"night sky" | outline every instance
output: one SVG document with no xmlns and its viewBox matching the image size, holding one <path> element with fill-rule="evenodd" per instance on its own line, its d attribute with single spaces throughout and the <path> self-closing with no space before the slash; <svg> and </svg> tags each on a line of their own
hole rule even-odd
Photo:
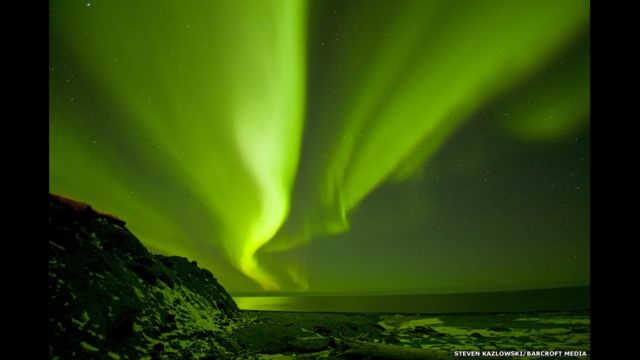
<svg viewBox="0 0 640 360">
<path fill-rule="evenodd" d="M 50 2 L 50 172 L 50 191 L 80 200 L 125 219 L 128 227 L 152 252 L 184 256 L 211 270 L 232 294 L 266 291 L 341 293 L 425 293 L 525 289 L 589 284 L 589 2 L 581 0 L 329 1 L 278 0 L 152 1 L 64 1 Z"/>
</svg>

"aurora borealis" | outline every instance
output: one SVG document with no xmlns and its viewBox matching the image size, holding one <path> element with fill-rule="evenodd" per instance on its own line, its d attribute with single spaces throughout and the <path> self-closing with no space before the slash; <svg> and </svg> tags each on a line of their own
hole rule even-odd
<svg viewBox="0 0 640 360">
<path fill-rule="evenodd" d="M 354 291 L 398 292 L 413 289 L 477 290 L 588 283 L 589 98 L 588 41 L 589 2 L 576 0 L 334 1 L 273 0 L 119 1 L 50 1 L 50 190 L 118 215 L 151 251 L 187 257 L 210 269 L 231 293 L 263 290 Z"/>
</svg>

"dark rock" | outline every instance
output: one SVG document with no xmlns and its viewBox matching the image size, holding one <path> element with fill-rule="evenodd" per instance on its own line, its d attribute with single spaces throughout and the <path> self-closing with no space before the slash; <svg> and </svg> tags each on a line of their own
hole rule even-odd
<svg viewBox="0 0 640 360">
<path fill-rule="evenodd" d="M 323 337 L 308 337 L 304 338 L 298 338 L 294 339 L 289 342 L 289 350 L 298 353 L 303 353 L 316 352 L 324 350 L 330 348 L 330 339 Z"/>
<path fill-rule="evenodd" d="M 135 260 L 131 265 L 131 269 L 142 279 L 148 283 L 152 285 L 156 285 L 156 276 L 153 271 L 153 270 L 150 266 L 138 261 L 139 260 Z"/>
<path fill-rule="evenodd" d="M 49 199 L 49 293 L 48 308 L 49 316 L 48 329 L 50 358 L 77 358 L 77 354 L 89 353 L 95 358 L 110 352 L 129 359 L 169 357 L 179 359 L 192 359 L 201 357 L 203 353 L 217 354 L 217 358 L 234 358 L 238 350 L 230 346 L 227 354 L 216 345 L 227 344 L 224 333 L 212 338 L 213 330 L 219 329 L 221 323 L 232 324 L 240 315 L 234 301 L 208 270 L 198 268 L 196 263 L 182 257 L 151 254 L 125 226 L 125 222 L 114 216 L 94 210 L 91 206 L 72 200 L 52 195 Z M 188 340 L 190 346 L 180 346 L 181 340 Z M 161 345 L 158 341 L 161 334 L 163 338 Z M 162 357 L 158 354 L 162 345 Z"/>
<path fill-rule="evenodd" d="M 360 331 L 357 325 L 353 323 L 349 322 L 345 322 L 345 323 L 340 324 L 339 331 L 339 335 L 343 337 L 348 337 L 357 336 L 360 332 Z"/>
<path fill-rule="evenodd" d="M 133 333 L 133 329 L 136 318 L 139 313 L 139 309 L 126 309 L 123 313 L 118 316 L 114 325 L 110 330 L 108 334 L 110 340 L 120 342 L 130 338 Z"/>
<path fill-rule="evenodd" d="M 400 343 L 399 339 L 395 336 L 391 335 L 387 335 L 382 338 L 382 339 L 384 343 L 391 344 L 400 344 Z"/>
<path fill-rule="evenodd" d="M 176 316 L 170 313 L 165 316 L 165 322 L 161 324 L 160 323 L 159 330 L 163 333 L 170 332 L 176 330 L 177 328 L 176 320 Z"/>
<path fill-rule="evenodd" d="M 472 337 L 480 338 L 485 337 L 477 332 L 474 332 L 469 335 Z"/>
<path fill-rule="evenodd" d="M 164 351 L 165 347 L 164 347 L 163 343 L 157 343 L 153 346 L 153 350 L 158 351 Z"/>
<path fill-rule="evenodd" d="M 354 331 L 358 331 L 359 330 L 357 324 L 351 323 L 346 323 L 346 326 L 350 329 Z"/>
<path fill-rule="evenodd" d="M 502 326 L 495 326 L 487 329 L 490 331 L 501 332 L 511 332 L 512 330 L 506 327 Z"/>
<path fill-rule="evenodd" d="M 149 338 L 158 338 L 163 332 L 160 328 L 161 326 L 162 325 L 158 326 L 150 326 L 144 329 L 144 334 Z"/>
<path fill-rule="evenodd" d="M 266 354 L 275 354 L 287 352 L 289 348 L 289 344 L 294 338 L 288 334 L 283 336 L 277 336 L 270 340 L 265 342 L 262 347 L 262 352 Z"/>
<path fill-rule="evenodd" d="M 162 273 L 158 275 L 158 279 L 164 282 L 169 288 L 173 289 L 174 287 L 174 282 L 172 278 L 166 273 L 162 272 L 164 273 Z"/>
<path fill-rule="evenodd" d="M 328 327 L 321 325 L 317 325 L 312 328 L 312 330 L 319 335 L 328 336 L 332 334 L 331 328 L 330 330 Z"/>
<path fill-rule="evenodd" d="M 412 331 L 413 333 L 420 334 L 438 334 L 440 333 L 431 327 L 427 326 L 422 326 L 418 325 L 420 326 L 415 326 L 415 327 Z"/>
</svg>

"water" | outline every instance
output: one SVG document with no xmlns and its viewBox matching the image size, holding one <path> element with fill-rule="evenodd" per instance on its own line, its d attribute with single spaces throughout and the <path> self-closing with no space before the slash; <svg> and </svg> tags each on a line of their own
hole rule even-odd
<svg viewBox="0 0 640 360">
<path fill-rule="evenodd" d="M 554 311 L 588 310 L 590 305 L 589 292 L 589 287 L 573 287 L 567 288 L 515 291 L 448 294 L 400 295 L 338 296 L 333 295 L 315 296 L 271 296 L 233 297 L 239 308 L 245 310 L 288 311 L 315 312 L 364 312 L 387 313 L 480 313 L 503 312 Z"/>
</svg>

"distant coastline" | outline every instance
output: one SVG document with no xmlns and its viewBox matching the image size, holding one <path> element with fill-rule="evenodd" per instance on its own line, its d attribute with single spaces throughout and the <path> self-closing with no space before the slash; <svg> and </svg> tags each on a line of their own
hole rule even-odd
<svg viewBox="0 0 640 360">
<path fill-rule="evenodd" d="M 233 296 L 240 309 L 247 310 L 310 312 L 364 312 L 387 313 L 487 313 L 510 312 L 559 311 L 590 310 L 590 286 L 570 287 L 525 290 L 459 293 L 412 294 L 400 295 L 353 295 L 317 294 L 313 295 L 273 294 L 257 296 Z"/>
</svg>

